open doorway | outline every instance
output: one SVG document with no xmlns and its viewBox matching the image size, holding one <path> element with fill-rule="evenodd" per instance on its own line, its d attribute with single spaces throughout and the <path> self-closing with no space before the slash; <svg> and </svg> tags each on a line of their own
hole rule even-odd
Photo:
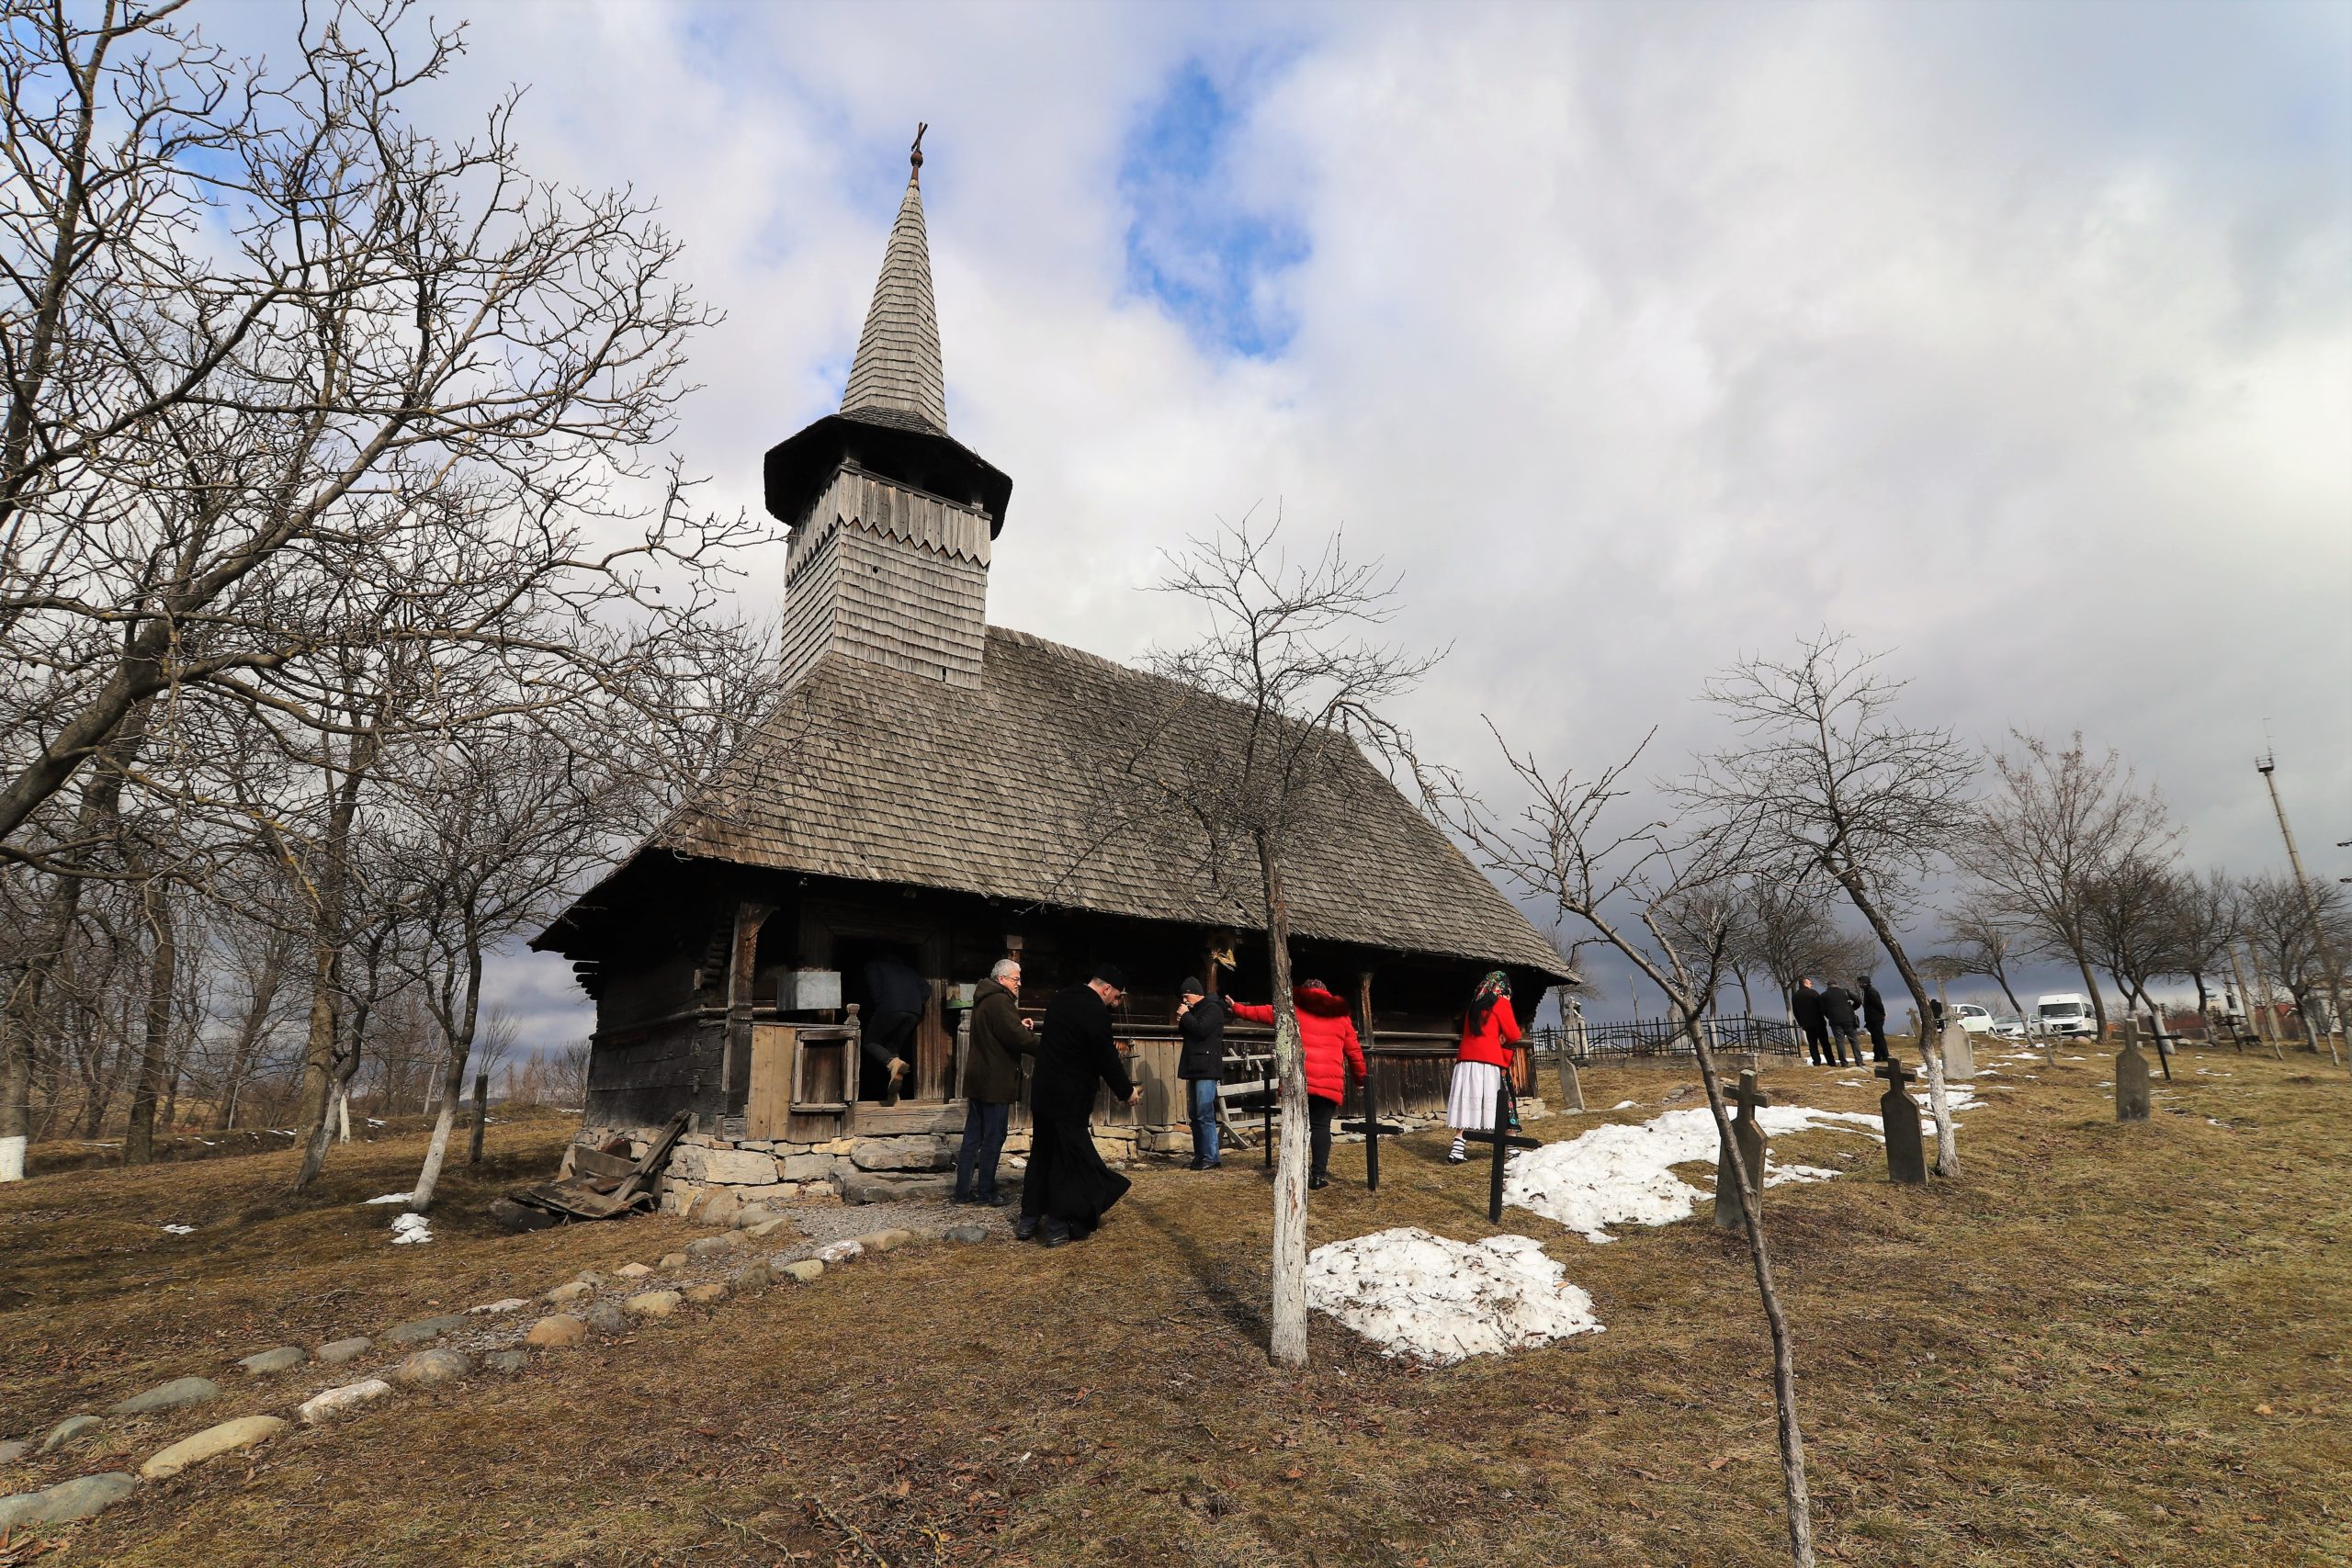
<svg viewBox="0 0 2352 1568">
<path fill-rule="evenodd" d="M 913 942 L 840 935 L 833 943 L 833 963 L 841 975 L 844 1002 L 859 1005 L 865 1051 L 860 1074 L 860 1100 L 885 1100 L 890 1080 L 888 1063 L 895 1057 L 906 1065 L 897 1088 L 899 1097 L 915 1097 L 922 1078 L 918 1054 L 923 1019 L 931 1004 L 931 984 L 921 976 L 921 947 Z"/>
</svg>

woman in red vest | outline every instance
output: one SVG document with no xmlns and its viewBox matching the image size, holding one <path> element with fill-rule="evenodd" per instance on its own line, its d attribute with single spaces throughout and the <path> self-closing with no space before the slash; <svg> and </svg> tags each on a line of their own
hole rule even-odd
<svg viewBox="0 0 2352 1568">
<path fill-rule="evenodd" d="M 1513 1065 L 1513 1047 L 1522 1035 L 1510 1001 L 1510 981 L 1502 970 L 1490 972 L 1482 981 L 1465 1014 L 1449 1094 L 1447 1120 L 1456 1134 L 1447 1158 L 1457 1164 L 1467 1159 L 1466 1131 L 1491 1129 L 1502 1074 Z"/>
</svg>

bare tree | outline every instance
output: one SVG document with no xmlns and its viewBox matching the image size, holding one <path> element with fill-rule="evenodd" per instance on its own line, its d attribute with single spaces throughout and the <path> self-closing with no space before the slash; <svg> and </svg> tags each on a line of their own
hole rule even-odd
<svg viewBox="0 0 2352 1568">
<path fill-rule="evenodd" d="M 2149 989 L 2159 976 L 2187 972 L 2188 964 L 2179 949 L 2179 880 L 2171 867 L 2169 846 L 2163 854 L 2129 855 L 2090 880 L 2086 889 L 2085 926 L 2099 959 L 2116 981 L 2128 1004 L 2156 1013 L 2160 1006 Z M 2166 1032 L 2158 1030 L 2155 1041 L 2168 1077 L 2170 1071 Z"/>
<path fill-rule="evenodd" d="M 1559 917 L 1577 926 L 1567 951 L 1596 942 L 1616 951 L 1666 996 L 1693 1052 L 1723 1147 L 1736 1147 L 1712 1046 L 1701 1023 L 1729 957 L 1737 925 L 1737 901 L 1713 896 L 1755 858 L 1749 820 L 1722 824 L 1692 840 L 1674 842 L 1669 821 L 1645 820 L 1623 831 L 1604 823 L 1643 748 L 1586 784 L 1567 771 L 1552 777 L 1530 756 L 1518 754 L 1496 733 L 1528 802 L 1515 817 L 1501 822 L 1447 770 L 1422 769 L 1420 783 L 1432 815 L 1466 842 L 1493 874 L 1555 906 Z M 1800 1568 L 1812 1568 L 1815 1555 L 1791 1331 L 1779 1296 L 1758 1193 L 1741 1159 L 1724 1162 L 1736 1185 L 1750 1261 L 1772 1345 L 1777 1424 L 1792 1560 Z M 1662 911 L 1680 909 L 1680 923 L 1670 930 Z"/>
<path fill-rule="evenodd" d="M 1111 716 L 1096 835 L 1155 838 L 1166 853 L 1190 858 L 1239 923 L 1263 922 L 1270 955 L 1281 1122 L 1274 1194 L 1270 1355 L 1277 1365 L 1303 1366 L 1307 1359 L 1306 1258 L 1307 1102 L 1301 1039 L 1295 1010 L 1288 871 L 1310 830 L 1345 818 L 1345 795 L 1365 769 L 1362 747 L 1390 751 L 1397 738 L 1379 711 L 1434 662 L 1372 643 L 1367 636 L 1395 613 L 1394 583 L 1376 564 L 1349 561 L 1339 536 L 1295 561 L 1280 547 L 1280 524 L 1259 531 L 1246 516 L 1170 558 L 1158 589 L 1190 599 L 1206 612 L 1210 627 L 1196 643 L 1151 655 L 1148 668 L 1167 679 L 1165 701 L 1154 711 Z"/>
<path fill-rule="evenodd" d="M 2183 872 L 2177 880 L 2172 908 L 2174 957 L 2195 985 L 2199 1013 L 2210 1012 L 2209 976 L 2225 977 L 2229 967 L 2229 948 L 2236 939 L 2240 921 L 2237 885 L 2228 874 L 2218 868 L 2200 875 L 2193 872 Z"/>
<path fill-rule="evenodd" d="M 1876 944 L 1840 930 L 1827 909 L 1827 890 L 1811 866 L 1799 866 L 1749 874 L 1741 880 L 1746 917 L 1736 929 L 1733 962 L 1745 987 L 1745 970 L 1756 967 L 1770 976 L 1780 998 L 1781 1019 L 1793 1023 L 1793 995 L 1802 978 L 1810 976 L 1861 974 L 1871 968 Z"/>
<path fill-rule="evenodd" d="M 2094 761 L 2078 732 L 2063 750 L 2030 736 L 2014 735 L 2018 753 L 1994 755 L 1997 789 L 1975 814 L 1968 838 L 1970 863 L 1998 908 L 2030 934 L 2041 951 L 2075 964 L 2092 1001 L 2098 1034 L 2104 1040 L 2109 1023 L 2104 1000 L 2093 971 L 2097 946 L 2090 923 L 2093 889 L 2098 879 L 2134 859 L 2168 857 L 2177 834 L 2159 795 L 2138 787 L 2131 772 L 2113 750 Z"/>
<path fill-rule="evenodd" d="M 1905 684 L 1881 674 L 1878 655 L 1857 653 L 1845 637 L 1826 632 L 1801 643 L 1793 661 L 1751 658 L 1709 682 L 1707 697 L 1731 717 L 1746 743 L 1705 758 L 1680 791 L 1690 806 L 1721 822 L 1741 824 L 1740 834 L 1767 861 L 1802 860 L 1840 886 L 1894 964 L 1924 1021 L 1930 1016 L 1927 989 L 1895 928 L 1901 905 L 1959 839 L 1965 826 L 1976 762 L 1947 730 L 1905 724 L 1895 712 Z M 1924 1051 L 1937 1136 L 1937 1174 L 1956 1178 L 1959 1165 L 1939 1043 Z"/>
<path fill-rule="evenodd" d="M 2300 889 L 2290 875 L 2277 874 L 2250 878 L 2242 885 L 2244 933 L 2257 956 L 2257 974 L 2266 972 L 2285 986 L 2295 1006 L 2310 1050 L 2316 1053 L 2324 1040 L 2333 1060 L 2336 1058 L 2332 1036 L 2316 1025 L 2320 990 L 2329 983 L 2320 944 L 2313 940 L 2316 931 L 2335 952 L 2352 944 L 2352 904 L 2342 885 L 2314 881 Z"/>
<path fill-rule="evenodd" d="M 2017 945 L 2017 931 L 1996 905 L 1980 894 L 1964 901 L 1948 916 L 1949 949 L 1944 955 L 1956 976 L 1981 976 L 1995 980 L 2014 1013 L 2030 1034 L 2034 1022 L 2016 993 L 2007 974 Z M 2054 1047 L 2047 1035 L 2042 1036 L 2042 1046 L 2046 1065 L 2055 1066 Z"/>
</svg>

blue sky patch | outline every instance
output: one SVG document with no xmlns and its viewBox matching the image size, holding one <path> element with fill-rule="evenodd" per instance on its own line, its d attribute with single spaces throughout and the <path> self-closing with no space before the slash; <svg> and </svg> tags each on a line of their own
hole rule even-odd
<svg viewBox="0 0 2352 1568">
<path fill-rule="evenodd" d="M 1251 209 L 1235 190 L 1230 159 L 1242 117 L 1238 84 L 1220 85 L 1199 61 L 1180 67 L 1130 135 L 1118 175 L 1120 194 L 1132 214 L 1125 238 L 1126 288 L 1156 301 L 1203 344 L 1242 356 L 1265 359 L 1281 354 L 1296 329 L 1280 287 L 1283 276 L 1309 254 L 1305 233 L 1284 214 Z"/>
</svg>

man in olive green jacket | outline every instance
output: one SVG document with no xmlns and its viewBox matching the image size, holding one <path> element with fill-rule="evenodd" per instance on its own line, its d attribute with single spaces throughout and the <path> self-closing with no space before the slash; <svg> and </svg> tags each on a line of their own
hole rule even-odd
<svg viewBox="0 0 2352 1568">
<path fill-rule="evenodd" d="M 1010 1109 L 1019 1093 L 1018 1056 L 1035 1055 L 1038 1037 L 1022 1022 L 1017 1007 L 1023 975 L 1017 960 L 1006 958 L 994 964 L 989 978 L 978 986 L 971 1015 L 964 1085 L 968 1110 L 957 1160 L 954 1202 L 1003 1206 L 1012 1201 L 997 1185 L 998 1164 L 1008 1128 Z"/>
</svg>

